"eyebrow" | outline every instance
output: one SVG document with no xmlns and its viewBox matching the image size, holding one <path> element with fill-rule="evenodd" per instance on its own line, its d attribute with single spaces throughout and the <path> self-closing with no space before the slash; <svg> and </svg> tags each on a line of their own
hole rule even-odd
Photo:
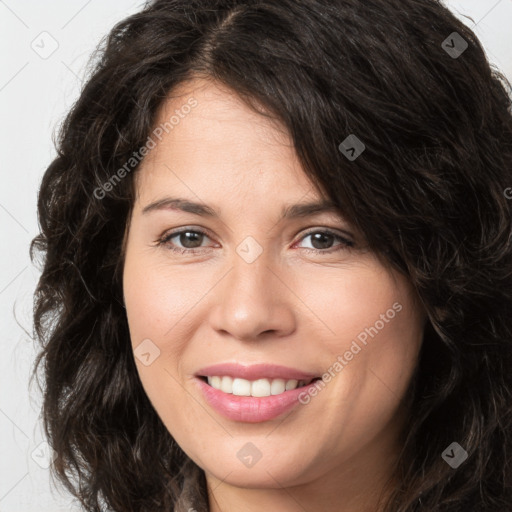
<svg viewBox="0 0 512 512">
<path fill-rule="evenodd" d="M 142 211 L 143 214 L 158 210 L 178 210 L 206 217 L 218 218 L 220 216 L 215 209 L 207 205 L 194 202 L 187 199 L 166 197 L 151 203 L 144 207 Z M 281 216 L 279 220 L 301 218 L 321 213 L 333 213 L 340 214 L 339 208 L 336 207 L 335 204 L 328 200 L 315 201 L 317 202 L 301 203 L 286 206 L 282 209 Z"/>
</svg>

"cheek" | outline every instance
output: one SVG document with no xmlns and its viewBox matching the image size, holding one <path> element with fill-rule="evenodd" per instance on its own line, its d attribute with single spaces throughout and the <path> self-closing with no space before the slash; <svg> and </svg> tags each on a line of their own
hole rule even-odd
<svg viewBox="0 0 512 512">
<path fill-rule="evenodd" d="M 173 418 L 173 424 L 180 424 L 181 418 L 177 412 L 186 405 L 183 395 L 182 386 L 176 379 L 179 372 L 179 365 L 186 347 L 186 327 L 187 314 L 200 295 L 199 283 L 193 283 L 175 268 L 152 261 L 146 256 L 127 252 L 123 277 L 123 288 L 129 329 L 137 370 L 144 389 L 155 409 L 163 420 Z M 150 361 L 145 361 L 141 355 L 150 352 Z"/>
<path fill-rule="evenodd" d="M 188 272 L 183 268 L 160 262 L 156 263 L 147 258 L 133 256 L 126 259 L 124 274 L 124 293 L 129 325 L 133 343 L 142 338 L 154 338 L 162 343 L 164 339 L 173 339 L 172 331 L 186 325 L 186 318 L 194 304 L 198 302 L 208 288 L 206 278 L 208 271 Z"/>
<path fill-rule="evenodd" d="M 346 343 L 358 337 L 363 344 L 366 337 L 370 338 L 368 331 L 377 324 L 377 330 L 388 331 L 391 324 L 400 323 L 405 307 L 404 303 L 406 299 L 402 287 L 397 285 L 389 274 L 380 269 L 377 264 L 371 262 L 365 265 L 361 265 L 356 268 L 336 269 L 337 272 L 316 276 L 312 275 L 298 284 L 298 295 L 305 298 L 304 302 L 310 307 L 311 312 L 310 316 L 323 325 L 322 331 L 329 348 L 337 351 L 344 348 Z M 403 312 L 397 312 L 401 307 Z M 396 302 L 400 304 L 393 307 Z"/>
<path fill-rule="evenodd" d="M 328 286 L 320 280 L 308 280 L 308 303 L 315 314 L 314 325 L 321 325 L 321 334 L 317 336 L 320 357 L 326 370 L 330 369 L 343 400 L 350 394 L 372 383 L 388 392 L 400 394 L 404 391 L 415 366 L 423 335 L 423 326 L 421 312 L 413 299 L 414 295 L 406 280 L 399 275 L 396 280 L 380 266 L 368 266 L 353 272 L 341 272 L 330 281 Z M 312 288 L 310 283 L 316 283 L 316 287 Z M 343 373 L 344 378 L 335 378 Z"/>
</svg>

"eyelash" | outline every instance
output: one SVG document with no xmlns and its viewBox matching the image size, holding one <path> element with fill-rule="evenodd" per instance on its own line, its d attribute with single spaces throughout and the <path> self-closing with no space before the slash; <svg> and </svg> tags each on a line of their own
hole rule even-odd
<svg viewBox="0 0 512 512">
<path fill-rule="evenodd" d="M 317 254 L 329 254 L 343 250 L 349 250 L 355 246 L 355 243 L 327 228 L 321 229 L 316 228 L 306 232 L 299 241 L 313 234 L 319 233 L 331 235 L 341 243 L 340 245 L 326 250 L 310 248 L 302 248 L 303 250 Z M 176 253 L 183 254 L 196 254 L 203 251 L 206 248 L 180 248 L 169 245 L 169 241 L 173 238 L 187 232 L 203 235 L 210 238 L 207 233 L 199 229 L 184 228 L 177 231 L 163 234 L 157 241 L 155 245 L 158 246 L 167 246 L 168 249 Z"/>
</svg>

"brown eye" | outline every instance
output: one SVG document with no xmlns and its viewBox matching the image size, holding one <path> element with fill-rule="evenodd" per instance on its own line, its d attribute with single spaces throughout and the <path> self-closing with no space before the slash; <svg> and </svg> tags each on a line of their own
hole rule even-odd
<svg viewBox="0 0 512 512">
<path fill-rule="evenodd" d="M 300 240 L 304 240 L 310 237 L 311 239 L 311 247 L 305 247 L 304 249 L 320 253 L 328 253 L 352 247 L 356 244 L 342 236 L 329 230 L 317 230 L 315 231 L 311 231 L 305 234 Z M 338 245 L 333 247 L 336 240 L 340 241 Z"/>
<path fill-rule="evenodd" d="M 173 238 L 177 238 L 180 244 L 182 244 L 184 248 L 190 249 L 200 247 L 204 236 L 203 234 L 198 232 L 192 231 L 182 231 L 182 232 L 175 234 L 167 240 L 171 240 Z"/>
<path fill-rule="evenodd" d="M 209 238 L 205 232 L 199 230 L 185 229 L 173 232 L 166 234 L 158 241 L 158 245 L 162 245 L 178 253 L 194 253 L 198 250 L 207 249 L 202 244 L 205 238 Z"/>
</svg>

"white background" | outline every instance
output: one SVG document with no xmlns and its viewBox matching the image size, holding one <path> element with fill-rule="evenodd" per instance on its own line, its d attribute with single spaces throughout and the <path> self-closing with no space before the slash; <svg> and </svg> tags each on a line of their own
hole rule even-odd
<svg viewBox="0 0 512 512">
<path fill-rule="evenodd" d="M 50 2 L 31 0 L 0 0 L 0 24 L 2 64 L 0 70 L 1 153 L 0 222 L 1 245 L 0 256 L 0 441 L 0 512 L 54 512 L 75 510 L 69 497 L 50 487 L 49 470 L 40 466 L 48 463 L 48 453 L 40 443 L 44 441 L 39 421 L 40 396 L 36 384 L 29 388 L 28 381 L 34 358 L 35 347 L 30 335 L 32 331 L 31 322 L 32 295 L 39 273 L 30 262 L 28 250 L 29 242 L 37 234 L 36 204 L 37 190 L 44 171 L 56 154 L 51 136 L 77 97 L 83 82 L 85 64 L 96 45 L 115 23 L 135 11 L 142 2 L 135 0 L 111 0 L 107 2 L 96 0 L 54 0 Z M 451 0 L 445 4 L 476 32 L 487 52 L 490 61 L 512 78 L 512 0 Z M 56 51 L 47 58 L 41 58 L 31 46 L 41 45 L 42 37 L 47 50 L 58 44 Z M 463 18 L 461 13 L 472 17 L 473 21 Z M 47 31 L 51 36 L 39 35 Z"/>
</svg>

